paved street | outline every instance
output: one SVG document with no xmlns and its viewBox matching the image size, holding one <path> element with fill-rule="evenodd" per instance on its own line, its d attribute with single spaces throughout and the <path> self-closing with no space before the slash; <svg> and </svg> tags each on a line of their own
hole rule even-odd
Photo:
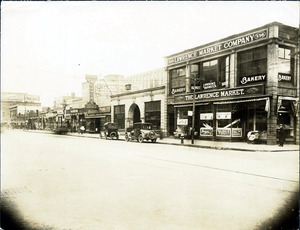
<svg viewBox="0 0 300 230">
<path fill-rule="evenodd" d="M 275 229 L 277 223 L 287 215 L 295 213 L 292 199 L 299 196 L 299 151 L 275 152 L 248 152 L 210 149 L 158 144 L 117 141 L 71 136 L 47 134 L 13 130 L 7 130 L 1 136 L 1 194 L 4 200 L 10 202 L 21 215 L 22 220 L 29 223 L 37 229 L 69 229 L 73 230 L 126 229 L 134 230 L 149 229 L 188 229 L 221 230 Z"/>
</svg>

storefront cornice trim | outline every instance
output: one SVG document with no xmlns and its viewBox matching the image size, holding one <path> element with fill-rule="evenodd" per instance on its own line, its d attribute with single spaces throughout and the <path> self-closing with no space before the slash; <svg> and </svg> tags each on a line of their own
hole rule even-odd
<svg viewBox="0 0 300 230">
<path fill-rule="evenodd" d="M 256 98 L 251 98 L 236 100 L 231 100 L 223 101 L 213 102 L 213 104 L 225 104 L 240 103 L 248 102 L 261 101 L 267 100 L 270 98 L 268 97 L 264 97 L 260 98 L 254 97 Z"/>
<path fill-rule="evenodd" d="M 136 94 L 148 92 L 156 91 L 160 90 L 165 89 L 165 86 L 159 86 L 159 87 L 144 89 L 142 90 L 132 91 L 120 94 L 111 95 L 110 97 L 112 98 L 116 98 L 124 96 Z"/>
</svg>

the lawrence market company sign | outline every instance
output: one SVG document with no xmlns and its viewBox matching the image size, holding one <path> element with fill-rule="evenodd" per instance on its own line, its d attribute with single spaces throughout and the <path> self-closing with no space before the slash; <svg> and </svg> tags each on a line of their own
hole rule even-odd
<svg viewBox="0 0 300 230">
<path fill-rule="evenodd" d="M 206 47 L 187 53 L 174 57 L 168 59 L 168 63 L 169 65 L 186 61 L 194 59 L 198 57 L 203 56 L 214 53 L 220 52 L 220 51 L 247 44 L 260 40 L 262 40 L 268 38 L 268 32 L 267 28 L 262 30 L 258 31 L 242 36 L 223 42 L 215 44 L 216 45 Z"/>
<path fill-rule="evenodd" d="M 196 93 L 195 96 L 195 101 L 204 100 L 216 99 L 223 98 L 242 97 L 246 95 L 259 95 L 264 93 L 264 86 L 262 85 L 254 85 L 256 86 L 251 86 L 239 88 L 237 88 L 225 90 L 214 91 L 205 93 Z M 188 95 L 176 96 L 174 99 L 174 103 L 183 102 L 193 101 L 193 94 L 189 94 Z"/>
</svg>

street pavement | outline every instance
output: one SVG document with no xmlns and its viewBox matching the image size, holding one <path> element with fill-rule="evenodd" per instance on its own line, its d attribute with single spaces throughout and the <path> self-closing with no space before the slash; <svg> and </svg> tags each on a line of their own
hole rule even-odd
<svg viewBox="0 0 300 230">
<path fill-rule="evenodd" d="M 297 201 L 299 196 L 299 151 L 285 151 L 281 152 L 208 149 L 168 144 L 143 143 L 107 140 L 87 134 L 54 135 L 50 133 L 31 132 L 16 130 L 7 130 L 1 136 L 1 197 L 19 216 L 20 221 L 31 226 L 27 229 L 66 230 L 89 230 L 108 229 L 141 230 L 145 229 L 219 230 L 224 229 L 237 230 L 283 229 L 292 230 L 289 226 L 279 225 L 288 217 L 298 215 Z"/>
</svg>

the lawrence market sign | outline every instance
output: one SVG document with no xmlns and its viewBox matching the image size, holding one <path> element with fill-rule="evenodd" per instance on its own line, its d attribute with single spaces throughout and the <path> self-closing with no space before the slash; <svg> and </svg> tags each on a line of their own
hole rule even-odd
<svg viewBox="0 0 300 230">
<path fill-rule="evenodd" d="M 266 39 L 268 36 L 268 32 L 267 28 L 262 30 L 258 31 L 242 36 L 223 42 L 215 44 L 216 45 L 206 47 L 187 53 L 174 57 L 168 59 L 168 65 L 174 64 L 193 59 L 210 54 L 216 53 L 220 51 L 247 44 L 260 40 Z"/>
<path fill-rule="evenodd" d="M 216 99 L 223 98 L 227 98 L 242 97 L 246 95 L 259 95 L 264 93 L 264 86 L 262 85 L 254 85 L 256 86 L 252 86 L 236 88 L 232 89 L 215 91 L 203 93 L 196 93 L 195 96 L 195 101 L 204 100 Z M 173 99 L 175 103 L 193 101 L 193 94 L 189 94 L 187 95 L 177 96 Z"/>
</svg>

